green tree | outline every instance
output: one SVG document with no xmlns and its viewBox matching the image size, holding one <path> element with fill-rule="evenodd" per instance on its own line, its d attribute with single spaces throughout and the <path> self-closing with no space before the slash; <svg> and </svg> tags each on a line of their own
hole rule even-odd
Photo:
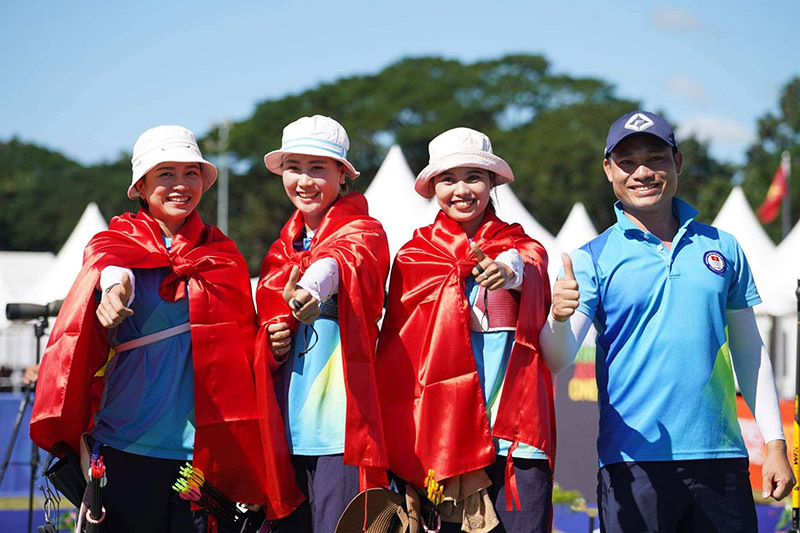
<svg viewBox="0 0 800 533">
<path fill-rule="evenodd" d="M 799 175 L 796 169 L 800 168 L 800 77 L 794 77 L 784 86 L 779 99 L 777 113 L 767 113 L 758 120 L 758 139 L 748 150 L 743 187 L 750 204 L 756 208 L 763 202 L 772 179 L 781 159 L 781 153 L 786 150 L 791 154 L 795 176 Z M 791 223 L 795 224 L 800 216 L 800 181 L 795 177 L 793 185 L 790 189 L 791 197 Z M 782 239 L 781 215 L 776 220 L 764 226 L 766 231 L 776 242 Z"/>
</svg>

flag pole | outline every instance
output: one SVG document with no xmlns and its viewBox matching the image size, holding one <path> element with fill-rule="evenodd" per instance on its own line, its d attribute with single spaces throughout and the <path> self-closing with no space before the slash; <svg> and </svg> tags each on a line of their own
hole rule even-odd
<svg viewBox="0 0 800 533">
<path fill-rule="evenodd" d="M 785 238 L 791 229 L 791 156 L 788 150 L 782 152 L 781 159 L 781 165 L 782 165 L 786 183 L 786 192 L 783 199 L 782 214 L 782 237 Z"/>
<path fill-rule="evenodd" d="M 800 480 L 800 279 L 798 279 L 796 292 L 797 308 L 797 335 L 796 358 L 796 384 L 794 408 L 793 441 L 793 455 L 792 466 L 795 479 Z M 792 491 L 792 525 L 789 533 L 800 533 L 800 484 L 796 484 Z"/>
</svg>

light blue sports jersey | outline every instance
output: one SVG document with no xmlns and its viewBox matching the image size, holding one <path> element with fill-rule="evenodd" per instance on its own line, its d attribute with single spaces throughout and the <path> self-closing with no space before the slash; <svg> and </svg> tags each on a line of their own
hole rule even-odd
<svg viewBox="0 0 800 533">
<path fill-rule="evenodd" d="M 514 331 L 501 331 L 479 332 L 471 331 L 471 341 L 490 426 L 494 426 L 502 393 L 507 368 L 510 356 L 514 343 Z M 536 459 L 547 459 L 546 454 L 537 448 L 521 442 L 513 453 L 513 458 Z M 476 282 L 473 276 L 469 276 L 465 283 L 465 290 L 470 306 L 474 305 L 480 287 Z M 503 439 L 493 438 L 497 455 L 506 456 L 512 442 Z"/>
<path fill-rule="evenodd" d="M 151 457 L 183 460 L 192 458 L 195 431 L 193 370 L 190 332 L 185 332 L 148 345 L 117 353 L 108 364 L 105 371 L 105 385 L 98 412 L 94 416 L 93 437 L 101 443 L 126 452 Z M 109 343 L 113 346 L 186 323 L 189 319 L 188 298 L 173 302 L 164 301 L 157 291 L 170 269 L 133 269 L 136 280 L 136 296 L 130 307 L 135 313 L 109 332 Z"/>
<path fill-rule="evenodd" d="M 316 335 L 308 325 L 301 323 L 293 340 L 290 360 L 283 364 L 276 379 L 275 386 L 279 404 L 285 421 L 286 436 L 291 454 L 313 456 L 339 454 L 344 453 L 346 409 L 346 395 L 338 320 L 327 318 L 318 318 L 313 325 Z M 302 246 L 305 250 L 309 249 L 311 239 L 305 239 Z M 311 347 L 301 358 L 300 353 Z"/>
<path fill-rule="evenodd" d="M 736 414 L 736 395 L 728 344 L 726 309 L 743 309 L 761 302 L 744 254 L 733 236 L 710 226 L 695 221 L 696 209 L 675 197 L 671 208 L 681 224 L 669 251 L 656 236 L 644 232 L 625 216 L 619 201 L 615 206 L 618 223 L 570 255 L 581 295 L 578 310 L 593 320 L 597 330 L 596 374 L 600 414 L 598 452 L 600 466 L 617 462 L 678 460 L 747 457 Z"/>
</svg>

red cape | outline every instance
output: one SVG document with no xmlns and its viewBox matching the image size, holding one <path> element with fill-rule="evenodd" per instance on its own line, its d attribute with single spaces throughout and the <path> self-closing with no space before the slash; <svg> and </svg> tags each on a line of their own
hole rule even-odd
<svg viewBox="0 0 800 533">
<path fill-rule="evenodd" d="M 102 392 L 103 379 L 95 374 L 106 363 L 109 354 L 108 333 L 95 317 L 96 304 L 94 296 L 101 270 L 109 265 L 137 268 L 171 268 L 159 291 L 163 299 L 175 301 L 189 295 L 196 423 L 193 464 L 201 469 L 212 483 L 233 500 L 265 504 L 268 516 L 278 518 L 291 512 L 303 499 L 294 478 L 276 399 L 269 397 L 267 416 L 278 420 L 262 442 L 252 366 L 254 343 L 257 329 L 246 263 L 232 241 L 214 227 L 204 224 L 194 211 L 173 239 L 171 251 L 165 249 L 158 223 L 141 210 L 136 216 L 127 213 L 112 220 L 107 231 L 97 234 L 86 247 L 82 270 L 73 285 L 54 325 L 42 362 L 30 429 L 31 438 L 41 447 L 49 450 L 62 440 L 78 451 L 80 436 L 89 429 Z"/>
<path fill-rule="evenodd" d="M 380 223 L 369 216 L 366 198 L 358 192 L 352 192 L 336 201 L 327 212 L 312 241 L 309 251 L 296 251 L 292 244 L 300 237 L 304 224 L 301 212 L 296 211 L 281 231 L 280 238 L 273 243 L 263 263 L 256 296 L 260 326 L 256 352 L 256 375 L 259 394 L 266 394 L 265 388 L 272 388 L 272 381 L 264 378 L 275 366 L 273 354 L 268 346 L 266 328 L 269 323 L 287 322 L 294 331 L 297 324 L 282 296 L 282 292 L 294 265 L 299 265 L 301 276 L 311 263 L 323 257 L 330 257 L 336 261 L 339 271 L 338 309 L 346 395 L 346 417 L 344 463 L 361 467 L 361 486 L 386 486 L 384 469 L 388 466 L 379 408 L 374 369 L 374 351 L 378 332 L 377 323 L 382 313 L 385 286 L 389 265 L 388 240 Z"/>
<path fill-rule="evenodd" d="M 555 448 L 555 418 L 551 375 L 539 353 L 538 333 L 546 320 L 550 299 L 546 252 L 540 244 L 526 235 L 519 224 L 508 225 L 488 210 L 474 240 L 488 257 L 496 257 L 500 252 L 513 248 L 519 252 L 525 264 L 516 332 L 494 430 L 490 429 L 472 348 L 469 326 L 469 305 L 465 295 L 465 281 L 477 261 L 470 248 L 468 238 L 459 224 L 440 212 L 433 225 L 418 229 L 411 240 L 398 252 L 392 271 L 387 312 L 383 323 L 377 353 L 376 368 L 391 471 L 417 486 L 423 486 L 428 469 L 434 469 L 437 481 L 490 465 L 497 459 L 491 436 L 510 440 L 514 447 L 521 442 L 535 446 L 547 453 L 552 465 Z M 513 467 L 508 475 L 513 479 Z"/>
</svg>

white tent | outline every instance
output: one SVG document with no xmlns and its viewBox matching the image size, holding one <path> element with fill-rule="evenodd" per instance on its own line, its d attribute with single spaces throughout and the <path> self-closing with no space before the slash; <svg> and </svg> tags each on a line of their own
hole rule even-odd
<svg viewBox="0 0 800 533">
<path fill-rule="evenodd" d="M 760 224 L 746 199 L 743 190 L 737 185 L 731 192 L 711 225 L 735 236 L 746 256 L 754 277 L 756 284 L 759 288 L 767 286 L 775 271 L 774 258 L 775 246 Z"/>
<path fill-rule="evenodd" d="M 775 316 L 790 315 L 796 312 L 796 302 L 795 291 L 797 287 L 797 281 L 800 276 L 800 222 L 797 224 L 776 248 L 772 261 L 773 268 L 770 278 L 764 287 L 759 289 L 765 301 L 764 306 L 768 313 Z"/>
<path fill-rule="evenodd" d="M 369 207 L 370 214 L 382 223 L 387 234 L 391 258 L 411 238 L 416 228 L 430 223 L 427 218 L 428 202 L 414 191 L 414 176 L 398 145 L 392 146 L 370 185 L 365 192 Z"/>
<path fill-rule="evenodd" d="M 575 203 L 563 225 L 555 239 L 557 245 L 560 250 L 565 252 L 569 252 L 582 246 L 592 239 L 596 237 L 598 233 L 588 214 L 585 207 L 581 202 Z M 562 265 L 561 257 L 550 257 L 549 272 L 552 281 L 554 281 L 556 276 Z"/>
<path fill-rule="evenodd" d="M 499 218 L 504 221 L 510 223 L 520 223 L 528 235 L 539 242 L 545 247 L 549 258 L 560 252 L 553 235 L 544 228 L 527 210 L 522 203 L 513 192 L 510 184 L 505 184 L 497 187 L 494 190 L 496 201 L 496 211 Z"/>
<path fill-rule="evenodd" d="M 98 207 L 95 203 L 89 203 L 69 237 L 56 256 L 48 272 L 40 282 L 36 284 L 27 292 L 25 297 L 30 303 L 45 304 L 65 297 L 82 266 L 84 248 L 91 238 L 97 233 L 107 229 L 108 225 L 102 216 Z"/>
<path fill-rule="evenodd" d="M 50 252 L 19 252 L 5 251 L 0 253 L 0 329 L 5 328 L 8 324 L 5 314 L 5 308 L 7 303 L 31 303 L 24 300 L 25 295 L 37 282 L 45 277 L 55 260 L 55 255 Z"/>
<path fill-rule="evenodd" d="M 776 375 L 778 379 L 778 387 L 782 397 L 789 398 L 794 395 L 797 340 L 797 301 L 795 292 L 800 274 L 800 224 L 799 222 L 777 247 L 772 261 L 773 267 L 772 274 L 766 286 L 758 286 L 765 303 L 761 306 L 772 317 L 771 321 L 772 331 L 769 339 L 765 339 L 772 351 Z"/>
</svg>

